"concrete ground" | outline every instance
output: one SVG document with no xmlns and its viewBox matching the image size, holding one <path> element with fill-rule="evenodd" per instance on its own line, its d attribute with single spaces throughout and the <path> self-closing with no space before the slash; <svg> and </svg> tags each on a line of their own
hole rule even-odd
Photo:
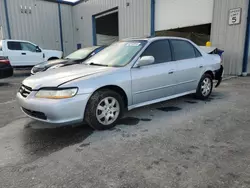
<svg viewBox="0 0 250 188">
<path fill-rule="evenodd" d="M 216 89 L 210 99 L 206 101 L 198 101 L 189 96 L 157 104 L 134 110 L 128 113 L 126 118 L 120 121 L 118 126 L 112 130 L 99 132 L 91 129 L 84 125 L 62 128 L 53 128 L 49 125 L 30 120 L 23 115 L 15 101 L 15 94 L 23 77 L 0 80 L 0 187 L 7 188 L 26 188 L 30 187 L 43 188 L 48 187 L 85 188 L 159 188 L 163 187 L 176 188 L 230 188 L 250 188 L 250 77 L 233 79 L 223 82 L 220 88 Z"/>
</svg>

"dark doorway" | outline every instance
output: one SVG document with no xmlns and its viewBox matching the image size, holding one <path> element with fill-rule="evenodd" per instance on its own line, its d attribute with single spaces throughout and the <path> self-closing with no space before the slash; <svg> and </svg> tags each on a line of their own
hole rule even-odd
<svg viewBox="0 0 250 188">
<path fill-rule="evenodd" d="M 158 31 L 156 32 L 156 36 L 170 36 L 181 37 L 189 39 L 199 45 L 203 45 L 203 47 L 206 43 L 206 42 L 210 40 L 211 26 L 211 24 L 203 24 L 205 25 L 200 25 L 187 27 L 174 29 L 162 31 Z"/>
<path fill-rule="evenodd" d="M 93 31 L 94 39 L 94 45 L 109 45 L 114 42 L 119 40 L 119 19 L 118 9 L 111 9 L 113 10 L 106 11 L 102 13 L 95 15 L 94 14 L 93 25 L 95 26 Z"/>
</svg>

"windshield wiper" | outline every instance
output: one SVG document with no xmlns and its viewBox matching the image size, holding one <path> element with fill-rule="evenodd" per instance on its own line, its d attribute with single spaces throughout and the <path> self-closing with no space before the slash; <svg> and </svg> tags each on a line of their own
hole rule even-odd
<svg viewBox="0 0 250 188">
<path fill-rule="evenodd" d="M 102 66 L 108 67 L 108 65 L 103 64 L 99 64 L 91 62 L 89 65 Z"/>
</svg>

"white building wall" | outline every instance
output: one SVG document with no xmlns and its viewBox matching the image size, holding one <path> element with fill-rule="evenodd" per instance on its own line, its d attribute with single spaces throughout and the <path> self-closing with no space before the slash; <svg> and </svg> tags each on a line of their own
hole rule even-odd
<svg viewBox="0 0 250 188">
<path fill-rule="evenodd" d="M 75 45 L 80 42 L 84 46 L 89 46 L 93 45 L 92 24 L 92 15 L 117 7 L 119 11 L 119 39 L 122 39 L 130 37 L 141 37 L 150 36 L 151 28 L 151 0 L 91 0 L 87 2 L 84 2 L 73 7 L 74 23 L 74 37 Z M 129 3 L 129 6 L 126 4 Z"/>
<path fill-rule="evenodd" d="M 213 8 L 214 0 L 155 0 L 156 4 L 155 5 L 155 30 L 157 31 L 166 30 L 185 27 L 198 25 L 210 23 L 212 22 L 213 12 Z"/>
</svg>

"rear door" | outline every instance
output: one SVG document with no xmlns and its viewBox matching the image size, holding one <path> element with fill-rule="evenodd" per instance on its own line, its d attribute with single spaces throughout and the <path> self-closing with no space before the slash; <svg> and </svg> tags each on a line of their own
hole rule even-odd
<svg viewBox="0 0 250 188">
<path fill-rule="evenodd" d="M 170 42 L 172 47 L 173 53 L 173 57 L 176 62 L 176 67 L 177 65 L 176 72 L 173 74 L 176 74 L 177 80 L 177 85 L 175 90 L 175 94 L 179 94 L 196 90 L 197 84 L 200 78 L 201 72 L 204 65 L 204 61 L 202 56 L 200 52 L 189 42 L 185 40 L 173 39 L 171 39 Z"/>
<path fill-rule="evenodd" d="M 142 54 L 141 57 L 146 56 L 153 56 L 155 59 L 155 63 L 150 65 L 142 66 L 138 68 L 131 68 L 132 85 L 132 89 L 133 103 L 134 105 L 148 102 L 173 95 L 174 91 L 175 75 L 171 74 L 176 70 L 176 64 L 172 61 L 172 57 L 170 45 L 168 40 L 157 40 L 159 41 L 152 42 L 146 49 Z"/>
</svg>

